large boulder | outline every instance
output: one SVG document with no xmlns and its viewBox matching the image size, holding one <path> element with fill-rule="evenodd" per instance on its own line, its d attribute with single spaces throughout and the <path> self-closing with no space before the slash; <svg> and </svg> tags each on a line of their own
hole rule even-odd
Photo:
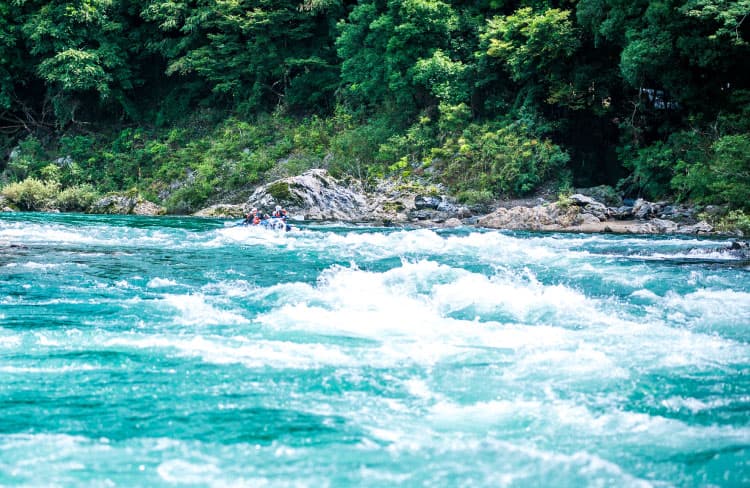
<svg viewBox="0 0 750 488">
<path fill-rule="evenodd" d="M 257 188 L 246 203 L 244 207 L 256 207 L 270 212 L 276 205 L 281 205 L 293 216 L 299 216 L 307 220 L 330 220 L 359 221 L 370 220 L 367 210 L 367 199 L 361 190 L 355 186 L 346 186 L 333 177 L 325 169 L 312 169 L 300 175 L 281 179 Z"/>
<path fill-rule="evenodd" d="M 530 207 L 500 208 L 476 221 L 478 225 L 484 227 L 514 230 L 562 230 L 583 223 L 583 219 L 580 207 L 573 205 L 561 205 L 554 203 L 549 205 Z"/>
<path fill-rule="evenodd" d="M 100 199 L 92 205 L 90 210 L 92 213 L 107 214 L 132 215 L 155 216 L 166 214 L 166 209 L 152 202 L 150 202 L 139 197 L 128 195 L 116 194 L 104 197 Z"/>
<path fill-rule="evenodd" d="M 572 203 L 582 208 L 582 212 L 586 214 L 590 214 L 600 220 L 606 220 L 608 217 L 608 210 L 605 205 L 595 200 L 594 198 L 580 194 L 574 194 L 569 197 L 569 199 Z"/>
<path fill-rule="evenodd" d="M 650 219 L 660 214 L 663 208 L 667 206 L 665 202 L 650 202 L 643 199 L 637 199 L 633 205 L 632 215 L 639 220 Z"/>
</svg>

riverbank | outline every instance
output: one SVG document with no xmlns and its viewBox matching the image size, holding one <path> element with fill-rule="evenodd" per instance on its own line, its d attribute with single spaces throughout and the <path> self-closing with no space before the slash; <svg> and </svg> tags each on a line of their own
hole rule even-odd
<svg viewBox="0 0 750 488">
<path fill-rule="evenodd" d="M 512 230 L 638 234 L 678 234 L 744 236 L 739 228 L 716 225 L 722 209 L 714 207 L 699 208 L 683 204 L 677 205 L 668 202 L 626 201 L 610 187 L 579 188 L 576 193 L 561 197 L 549 189 L 526 199 L 502 200 L 476 205 L 460 204 L 440 186 L 384 178 L 374 186 L 367 186 L 357 180 L 339 181 L 323 169 L 313 169 L 296 176 L 279 179 L 257 187 L 248 197 L 234 197 L 195 212 L 196 217 L 225 218 L 241 218 L 254 207 L 270 212 L 277 204 L 283 206 L 293 218 L 308 221 L 335 221 L 365 223 L 389 226 L 408 226 L 442 228 L 464 226 Z M 128 193 L 103 196 L 72 208 L 86 213 L 154 216 L 167 214 L 166 208 L 139 196 Z M 50 212 L 71 211 L 70 206 L 60 205 L 50 199 L 41 210 Z M 18 211 L 7 200 L 0 197 L 0 211 Z"/>
<path fill-rule="evenodd" d="M 513 230 L 580 232 L 596 233 L 602 232 L 642 234 L 685 234 L 708 235 L 717 233 L 740 236 L 742 232 L 728 232 L 717 229 L 692 206 L 638 200 L 631 202 L 623 201 L 611 188 L 599 187 L 585 189 L 561 199 L 549 191 L 521 200 L 498 201 L 487 204 L 470 206 L 459 203 L 436 186 L 425 186 L 393 180 L 382 180 L 373 188 L 366 188 L 358 181 L 340 182 L 321 169 L 315 169 L 296 176 L 282 179 L 258 187 L 245 202 L 217 204 L 200 211 L 194 215 L 205 217 L 239 218 L 252 208 L 269 209 L 280 204 L 300 220 L 326 220 L 440 228 L 466 226 Z"/>
</svg>

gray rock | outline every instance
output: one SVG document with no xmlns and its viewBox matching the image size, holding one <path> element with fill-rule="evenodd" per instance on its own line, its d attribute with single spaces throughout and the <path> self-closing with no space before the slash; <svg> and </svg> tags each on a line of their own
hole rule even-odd
<svg viewBox="0 0 750 488">
<path fill-rule="evenodd" d="M 631 233 L 646 234 L 670 234 L 678 231 L 678 226 L 675 222 L 661 219 L 653 219 L 649 221 L 632 226 L 629 230 Z"/>
<path fill-rule="evenodd" d="M 609 214 L 608 208 L 604 205 L 598 202 L 594 202 L 583 207 L 583 212 L 587 214 L 591 214 L 600 220 L 605 220 L 608 218 Z"/>
<path fill-rule="evenodd" d="M 608 210 L 609 215 L 613 218 L 618 220 L 622 220 L 629 219 L 633 217 L 633 207 L 627 206 L 622 206 L 614 208 L 610 207 Z"/>
<path fill-rule="evenodd" d="M 695 223 L 695 218 L 696 212 L 694 208 L 686 205 L 667 205 L 659 212 L 659 218 L 671 220 L 686 223 Z"/>
<path fill-rule="evenodd" d="M 430 196 L 416 195 L 414 202 L 415 208 L 418 210 L 430 209 L 437 210 L 443 203 L 443 198 L 435 196 Z"/>
<path fill-rule="evenodd" d="M 546 206 L 500 208 L 478 220 L 476 224 L 484 227 L 517 230 L 559 230 L 580 224 L 584 219 L 581 215 L 581 209 L 577 206 L 562 206 L 554 203 Z"/>
<path fill-rule="evenodd" d="M 443 227 L 448 228 L 452 228 L 459 227 L 463 225 L 461 221 L 457 218 L 450 218 L 445 221 L 442 225 Z"/>
<path fill-rule="evenodd" d="M 409 220 L 427 220 L 444 221 L 445 219 L 443 215 L 439 212 L 432 210 L 426 209 L 428 210 L 416 210 L 409 212 Z"/>
<path fill-rule="evenodd" d="M 638 219 L 643 220 L 655 216 L 658 212 L 658 207 L 652 203 L 642 199 L 637 199 L 634 204 L 632 212 L 634 217 Z"/>
<path fill-rule="evenodd" d="M 574 204 L 580 206 L 584 206 L 598 203 L 596 200 L 589 196 L 581 194 L 573 194 L 568 197 L 572 202 Z"/>
<path fill-rule="evenodd" d="M 592 215 L 601 221 L 608 219 L 609 212 L 606 206 L 592 198 L 592 197 L 581 194 L 574 194 L 569 197 L 573 204 L 582 207 L 583 213 Z"/>
<path fill-rule="evenodd" d="M 705 221 L 700 221 L 695 224 L 691 225 L 684 225 L 679 227 L 678 232 L 688 234 L 696 234 L 700 235 L 713 233 L 714 229 L 712 225 L 711 225 Z"/>
<path fill-rule="evenodd" d="M 470 212 L 467 207 L 459 206 L 449 201 L 444 197 L 439 205 L 438 204 L 437 210 L 445 213 L 449 213 L 457 215 Z"/>
<path fill-rule="evenodd" d="M 582 213 L 578 222 L 578 223 L 582 225 L 589 224 L 596 224 L 600 223 L 604 219 L 601 219 L 594 215 L 589 213 Z"/>
</svg>

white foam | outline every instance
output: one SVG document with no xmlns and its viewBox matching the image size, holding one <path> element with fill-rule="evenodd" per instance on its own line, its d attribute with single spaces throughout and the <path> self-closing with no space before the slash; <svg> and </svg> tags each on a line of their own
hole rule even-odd
<svg viewBox="0 0 750 488">
<path fill-rule="evenodd" d="M 332 267 L 321 274 L 316 287 L 283 285 L 278 286 L 286 297 L 283 306 L 258 318 L 261 323 L 278 328 L 301 328 L 329 333 L 343 333 L 380 338 L 384 335 L 434 337 L 456 334 L 463 336 L 466 332 L 466 321 L 448 319 L 449 314 L 472 307 L 475 313 L 490 313 L 510 316 L 514 322 L 521 321 L 536 323 L 562 317 L 571 325 L 578 327 L 592 324 L 612 322 L 610 314 L 598 310 L 602 303 L 585 297 L 582 293 L 560 285 L 545 286 L 537 282 L 530 273 L 528 278 L 520 280 L 511 274 L 502 274 L 492 278 L 428 261 L 404 262 L 401 266 L 381 273 L 365 271 L 354 268 Z M 481 327 L 472 327 L 483 335 L 487 331 Z M 493 319 L 487 324 L 497 325 Z"/>
<path fill-rule="evenodd" d="M 121 346 L 143 349 L 162 348 L 178 350 L 179 355 L 198 357 L 209 363 L 218 364 L 241 364 L 250 368 L 301 369 L 312 369 L 327 365 L 344 366 L 356 365 L 356 362 L 336 346 L 314 343 L 296 343 L 285 341 L 271 341 L 267 340 L 249 341 L 243 338 L 237 338 L 231 341 L 221 337 L 213 337 L 207 338 L 200 336 L 189 338 L 162 336 L 133 335 L 128 337 L 118 337 L 104 341 L 103 345 L 108 347 Z"/>
<path fill-rule="evenodd" d="M 201 289 L 203 293 L 215 295 L 220 295 L 231 298 L 246 297 L 260 289 L 245 280 L 224 280 L 205 284 Z"/>
<path fill-rule="evenodd" d="M 62 374 L 74 372 L 91 371 L 100 369 L 99 367 L 88 364 L 83 364 L 79 365 L 64 365 L 53 367 L 27 367 L 5 366 L 0 366 L 0 372 L 16 374 Z"/>
<path fill-rule="evenodd" d="M 21 343 L 21 338 L 13 336 L 10 337 L 6 336 L 4 337 L 0 336 L 0 347 L 11 348 L 18 347 Z"/>
<path fill-rule="evenodd" d="M 177 286 L 177 282 L 173 280 L 164 278 L 155 277 L 150 280 L 149 281 L 146 286 L 149 288 L 153 288 L 168 287 Z"/>
<path fill-rule="evenodd" d="M 14 268 L 18 267 L 33 270 L 40 270 L 45 271 L 59 268 L 63 266 L 63 264 L 57 263 L 40 263 L 32 261 L 22 263 L 9 263 L 4 266 L 10 268 Z"/>
<path fill-rule="evenodd" d="M 44 346 L 51 347 L 60 346 L 59 342 L 53 339 L 48 338 L 45 334 L 39 333 L 35 333 L 39 345 Z"/>
<path fill-rule="evenodd" d="M 719 320 L 732 322 L 742 326 L 750 323 L 750 293 L 731 290 L 719 290 L 702 289 L 685 295 L 680 295 L 674 292 L 668 292 L 660 306 L 671 310 L 675 310 L 702 320 L 705 317 L 711 317 L 712 322 Z"/>
<path fill-rule="evenodd" d="M 157 468 L 157 472 L 161 478 L 168 483 L 187 484 L 204 484 L 211 481 L 215 481 L 217 476 L 221 474 L 221 470 L 213 463 L 200 463 L 190 462 L 180 459 L 176 459 L 162 462 Z"/>
<path fill-rule="evenodd" d="M 540 371 L 549 371 L 548 376 L 561 377 L 568 382 L 577 378 L 581 381 L 590 378 L 596 378 L 598 382 L 606 378 L 625 379 L 631 376 L 629 371 L 617 365 L 617 358 L 610 356 L 606 352 L 594 349 L 592 345 L 583 345 L 577 349 L 573 350 L 552 349 L 535 351 L 523 356 L 519 360 L 510 376 L 515 377 L 524 375 L 529 376 L 538 376 Z"/>
<path fill-rule="evenodd" d="M 680 420 L 660 416 L 609 408 L 603 413 L 595 413 L 582 404 L 567 400 L 544 400 L 514 398 L 478 402 L 465 405 L 447 401 L 438 402 L 430 408 L 430 421 L 439 426 L 447 425 L 470 431 L 483 431 L 489 427 L 508 423 L 514 426 L 521 419 L 528 422 L 533 422 L 538 432 L 546 432 L 550 437 L 559 438 L 574 432 L 576 436 L 582 436 L 610 438 L 618 435 L 621 443 L 658 444 L 675 442 L 679 445 L 691 445 L 709 438 L 730 441 L 750 435 L 750 428 L 724 425 L 712 425 L 688 424 Z"/>
<path fill-rule="evenodd" d="M 206 301 L 206 297 L 200 294 L 190 295 L 181 295 L 167 294 L 161 301 L 168 306 L 177 310 L 179 314 L 175 322 L 181 325 L 218 325 L 245 324 L 250 321 L 240 314 L 230 311 L 217 309 Z"/>
<path fill-rule="evenodd" d="M 61 245 L 84 245 L 114 247 L 120 249 L 130 247 L 174 247 L 178 248 L 192 245 L 196 235 L 182 232 L 174 236 L 174 230 L 168 233 L 157 229 L 145 229 L 130 227 L 95 225 L 78 226 L 74 224 L 19 222 L 7 222 L 0 226 L 0 240 L 6 240 L 23 244 L 44 245 L 48 244 Z"/>
<path fill-rule="evenodd" d="M 251 245 L 255 245 L 267 247 L 273 247 L 287 244 L 287 233 L 282 231 L 276 231 L 270 230 L 257 226 L 237 226 L 233 227 L 226 227 L 215 231 L 215 237 L 202 243 L 201 245 L 209 248 L 240 244 Z"/>
<path fill-rule="evenodd" d="M 703 400 L 691 397 L 673 396 L 661 401 L 661 405 L 672 411 L 688 410 L 694 414 L 718 408 L 723 408 L 735 403 L 740 404 L 750 402 L 750 396 L 743 396 L 728 398 L 713 398 L 709 400 Z"/>
</svg>

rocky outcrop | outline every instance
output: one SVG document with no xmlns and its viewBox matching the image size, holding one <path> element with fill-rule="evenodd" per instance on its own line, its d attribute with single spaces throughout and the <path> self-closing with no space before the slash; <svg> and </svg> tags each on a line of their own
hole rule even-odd
<svg viewBox="0 0 750 488">
<path fill-rule="evenodd" d="M 367 191 L 357 182 L 342 182 L 332 177 L 325 169 L 313 169 L 298 176 L 281 179 L 257 188 L 247 202 L 241 206 L 245 209 L 255 207 L 269 211 L 277 205 L 283 206 L 292 216 L 307 220 L 338 220 L 360 222 L 381 222 L 387 224 L 398 224 L 428 222 L 438 224 L 455 225 L 455 221 L 447 224 L 450 219 L 465 218 L 471 215 L 467 208 L 457 205 L 447 197 L 429 192 L 419 186 L 405 184 L 397 180 L 382 180 L 376 188 Z M 216 214 L 219 209 L 211 208 L 200 211 L 198 215 Z"/>
<path fill-rule="evenodd" d="M 166 209 L 153 203 L 138 197 L 126 195 L 110 195 L 100 199 L 91 206 L 90 212 L 104 214 L 155 216 L 166 214 Z"/>
<path fill-rule="evenodd" d="M 269 212 L 277 205 L 283 206 L 293 218 L 308 220 L 336 220 L 352 222 L 380 222 L 384 224 L 403 224 L 436 227 L 451 227 L 465 225 L 514 230 L 609 232 L 645 234 L 668 234 L 675 233 L 706 234 L 714 232 L 712 226 L 705 222 L 697 222 L 693 208 L 682 205 L 672 205 L 665 202 L 650 202 L 640 199 L 628 205 L 609 187 L 596 187 L 583 190 L 555 203 L 526 199 L 516 206 L 505 205 L 479 218 L 468 208 L 441 194 L 441 188 L 434 186 L 427 187 L 398 180 L 381 180 L 374 189 L 365 190 L 359 182 L 353 181 L 342 182 L 333 177 L 325 169 L 314 169 L 297 176 L 280 179 L 257 188 L 245 203 L 234 205 L 224 204 L 210 206 L 194 215 L 206 217 L 240 218 L 253 206 Z M 598 200 L 593 195 L 601 195 L 607 203 Z"/>
<path fill-rule="evenodd" d="M 306 172 L 301 175 L 282 179 L 257 188 L 244 206 L 272 209 L 277 205 L 283 206 L 293 216 L 299 216 L 307 220 L 329 220 L 362 221 L 369 220 L 367 200 L 359 188 L 344 185 L 330 175 L 323 169 L 314 169 Z"/>
</svg>

